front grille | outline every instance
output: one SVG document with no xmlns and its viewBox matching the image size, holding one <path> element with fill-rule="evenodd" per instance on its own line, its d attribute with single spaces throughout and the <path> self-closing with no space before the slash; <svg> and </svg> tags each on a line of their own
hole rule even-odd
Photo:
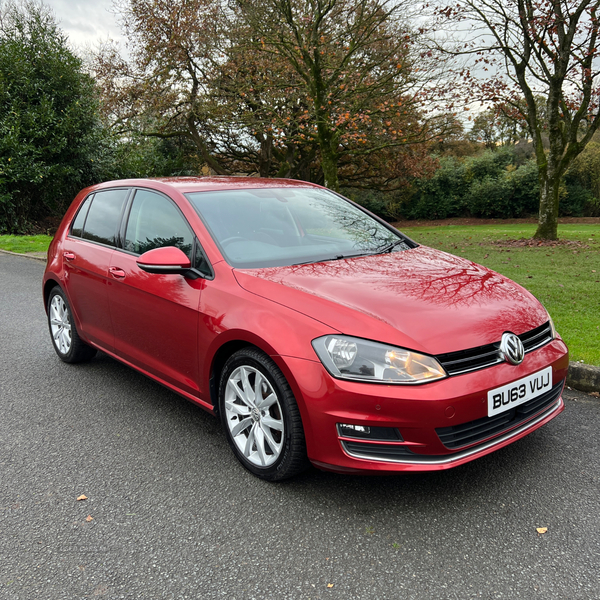
<svg viewBox="0 0 600 600">
<path fill-rule="evenodd" d="M 552 340 L 552 330 L 549 320 L 548 322 L 537 328 L 518 336 L 521 340 L 525 349 L 525 352 L 530 352 L 544 345 Z"/>
<path fill-rule="evenodd" d="M 486 417 L 456 426 L 435 429 L 437 434 L 444 446 L 450 449 L 457 449 L 471 445 L 500 434 L 520 424 L 554 403 L 560 396 L 564 384 L 563 380 L 546 393 L 512 409 L 491 417 Z"/>
<path fill-rule="evenodd" d="M 498 342 L 474 348 L 447 353 L 435 356 L 438 361 L 450 376 L 461 374 L 485 368 L 505 361 L 500 352 L 500 340 Z M 526 353 L 533 351 L 548 343 L 552 340 L 552 331 L 549 321 L 541 326 L 518 336 L 523 344 Z"/>
</svg>

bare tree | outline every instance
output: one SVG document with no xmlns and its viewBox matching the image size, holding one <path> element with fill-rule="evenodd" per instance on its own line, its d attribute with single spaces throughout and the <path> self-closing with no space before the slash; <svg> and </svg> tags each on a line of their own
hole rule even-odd
<svg viewBox="0 0 600 600">
<path fill-rule="evenodd" d="M 600 0 L 457 0 L 449 5 L 437 5 L 432 30 L 437 30 L 438 45 L 456 56 L 473 57 L 473 61 L 459 70 L 460 80 L 471 92 L 468 100 L 498 103 L 511 107 L 525 120 L 534 143 L 540 182 L 539 224 L 534 237 L 542 239 L 557 239 L 560 182 L 569 166 L 590 140 L 600 124 L 598 105 L 598 29 L 600 25 L 597 15 Z M 536 101 L 537 94 L 545 98 L 543 116 Z M 549 150 L 544 150 L 543 135 L 549 139 Z"/>
</svg>

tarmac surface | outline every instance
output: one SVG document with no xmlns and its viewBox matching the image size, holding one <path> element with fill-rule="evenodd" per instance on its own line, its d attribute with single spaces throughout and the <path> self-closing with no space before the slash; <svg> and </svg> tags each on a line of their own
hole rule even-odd
<svg viewBox="0 0 600 600">
<path fill-rule="evenodd" d="M 253 477 L 236 462 L 215 417 L 103 354 L 86 365 L 72 366 L 60 362 L 52 349 L 41 299 L 43 263 L 0 253 L 0 579 L 0 599 L 47 600 L 88 598 L 167 599 L 310 599 L 551 599 L 588 600 L 600 598 L 600 403 L 596 397 L 566 390 L 566 410 L 549 424 L 513 445 L 462 467 L 438 473 L 383 477 L 349 477 L 312 470 L 284 484 L 269 484 Z"/>
</svg>

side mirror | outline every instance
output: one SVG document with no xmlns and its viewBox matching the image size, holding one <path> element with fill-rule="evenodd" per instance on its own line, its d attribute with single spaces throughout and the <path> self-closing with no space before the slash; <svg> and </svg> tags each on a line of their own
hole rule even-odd
<svg viewBox="0 0 600 600">
<path fill-rule="evenodd" d="M 150 250 L 144 253 L 138 258 L 136 262 L 139 268 L 149 273 L 158 274 L 173 274 L 186 275 L 191 268 L 191 263 L 189 258 L 178 248 L 171 246 L 167 246 Z"/>
</svg>

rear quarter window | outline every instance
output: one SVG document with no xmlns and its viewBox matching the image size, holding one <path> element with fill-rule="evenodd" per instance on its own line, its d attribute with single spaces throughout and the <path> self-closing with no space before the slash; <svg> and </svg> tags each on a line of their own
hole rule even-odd
<svg viewBox="0 0 600 600">
<path fill-rule="evenodd" d="M 114 189 L 96 192 L 91 202 L 83 228 L 82 238 L 92 241 L 112 246 L 116 246 L 116 238 L 124 204 L 129 190 L 125 189 Z"/>
<path fill-rule="evenodd" d="M 89 208 L 94 195 L 92 194 L 88 196 L 80 207 L 74 220 L 72 226 L 71 231 L 71 235 L 77 237 L 81 237 L 83 233 L 83 229 Z"/>
</svg>

